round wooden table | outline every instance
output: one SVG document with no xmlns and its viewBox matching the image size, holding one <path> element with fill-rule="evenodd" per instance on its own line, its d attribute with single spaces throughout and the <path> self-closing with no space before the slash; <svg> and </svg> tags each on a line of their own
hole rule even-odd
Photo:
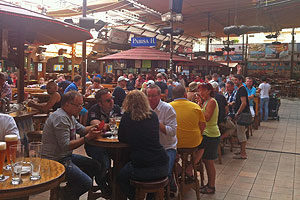
<svg viewBox="0 0 300 200">
<path fill-rule="evenodd" d="M 32 107 L 31 111 L 23 110 L 25 111 L 18 111 L 9 113 L 10 116 L 13 117 L 16 122 L 26 119 L 30 118 L 34 115 L 39 113 L 39 111 L 33 108 Z"/>
<path fill-rule="evenodd" d="M 26 197 L 46 191 L 54 188 L 58 186 L 64 180 L 65 170 L 64 166 L 58 162 L 51 160 L 46 159 L 42 159 L 41 169 L 40 173 L 41 175 L 41 179 L 36 181 L 30 181 L 30 173 L 22 175 L 22 183 L 18 185 L 11 185 L 11 172 L 4 170 L 4 176 L 10 176 L 6 181 L 0 183 L 0 199 L 8 199 Z"/>
<path fill-rule="evenodd" d="M 119 185 L 117 182 L 117 176 L 121 168 L 129 161 L 128 150 L 129 145 L 125 143 L 121 143 L 118 139 L 112 139 L 100 137 L 96 139 L 88 142 L 88 143 L 92 145 L 102 147 L 108 149 L 111 153 L 111 154 L 113 161 L 112 183 L 112 195 L 111 199 L 114 200 L 126 200 L 126 199 L 125 195 L 121 192 Z"/>
</svg>

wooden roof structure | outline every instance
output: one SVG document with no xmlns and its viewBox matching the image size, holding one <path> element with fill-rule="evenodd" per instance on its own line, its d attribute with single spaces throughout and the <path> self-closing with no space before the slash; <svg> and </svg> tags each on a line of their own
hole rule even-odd
<svg viewBox="0 0 300 200">
<path fill-rule="evenodd" d="M 300 1 L 298 0 L 242 0 L 183 0 L 182 12 L 184 20 L 182 23 L 177 23 L 176 26 L 183 28 L 185 33 L 198 38 L 203 37 L 200 32 L 209 30 L 211 32 L 215 32 L 217 37 L 225 36 L 223 30 L 224 27 L 232 25 L 249 25 L 247 26 L 260 25 L 272 29 L 272 31 L 278 31 L 284 28 L 288 28 L 299 27 L 300 15 L 299 9 L 300 7 Z M 162 13 L 166 13 L 169 12 L 169 0 L 161 1 L 163 0 L 138 0 L 138 2 L 146 6 Z M 149 20 L 153 21 L 154 19 Z"/>
</svg>

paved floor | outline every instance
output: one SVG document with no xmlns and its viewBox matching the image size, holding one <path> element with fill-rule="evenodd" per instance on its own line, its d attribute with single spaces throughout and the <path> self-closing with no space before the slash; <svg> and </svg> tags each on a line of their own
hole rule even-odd
<svg viewBox="0 0 300 200">
<path fill-rule="evenodd" d="M 300 200 L 300 101 L 297 99 L 282 99 L 280 110 L 280 121 L 271 120 L 267 122 L 262 123 L 258 130 L 254 130 L 253 134 L 248 141 L 247 146 L 248 160 L 238 160 L 232 159 L 233 153 L 229 152 L 229 148 L 225 148 L 225 155 L 223 155 L 223 164 L 216 163 L 217 176 L 216 185 L 216 194 L 212 195 L 201 195 L 201 200 L 213 199 L 240 200 L 247 200 L 273 199 L 284 200 Z M 29 198 L 31 199 L 49 199 L 49 191 L 35 196 Z M 185 200 L 192 200 L 196 199 L 194 191 L 189 191 L 185 196 Z M 80 199 L 87 199 L 85 195 Z M 78 152 L 84 152 L 80 148 Z"/>
</svg>

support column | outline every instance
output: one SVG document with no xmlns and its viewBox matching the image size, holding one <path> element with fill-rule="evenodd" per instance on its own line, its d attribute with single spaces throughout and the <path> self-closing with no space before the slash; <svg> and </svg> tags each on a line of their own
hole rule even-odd
<svg viewBox="0 0 300 200">
<path fill-rule="evenodd" d="M 290 77 L 291 79 L 295 76 L 293 74 L 294 68 L 294 53 L 295 39 L 295 28 L 293 28 L 292 31 L 292 45 L 291 60 L 291 64 Z"/>
<path fill-rule="evenodd" d="M 17 60 L 18 72 L 18 85 L 17 89 L 18 97 L 17 102 L 20 103 L 24 101 L 24 71 L 25 73 L 24 66 L 25 62 L 24 53 L 24 33 L 21 31 L 19 31 L 18 34 L 18 43 L 17 52 L 18 56 Z M 22 30 L 21 28 L 20 30 Z"/>
<path fill-rule="evenodd" d="M 86 62 L 86 41 L 83 41 L 82 44 L 82 71 L 81 69 L 82 75 L 82 93 L 84 96 L 86 89 L 86 73 L 87 69 Z M 83 17 L 86 17 L 87 5 L 87 0 L 83 0 Z"/>
</svg>

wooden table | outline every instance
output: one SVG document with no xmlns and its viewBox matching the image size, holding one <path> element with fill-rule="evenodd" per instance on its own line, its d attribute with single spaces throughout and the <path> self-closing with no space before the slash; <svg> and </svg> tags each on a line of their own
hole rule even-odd
<svg viewBox="0 0 300 200">
<path fill-rule="evenodd" d="M 30 118 L 34 115 L 39 113 L 39 111 L 33 108 L 32 107 L 31 111 L 23 110 L 25 111 L 18 111 L 9 113 L 9 115 L 13 117 L 16 122 L 26 119 Z"/>
<path fill-rule="evenodd" d="M 39 103 L 43 103 L 48 101 L 50 97 L 51 96 L 47 93 L 43 93 L 45 92 L 41 93 L 31 93 L 31 96 L 37 98 L 38 98 L 39 102 Z"/>
<path fill-rule="evenodd" d="M 58 162 L 51 160 L 46 159 L 42 159 L 41 170 L 41 179 L 36 181 L 32 181 L 28 178 L 30 178 L 30 173 L 22 176 L 23 183 L 16 185 L 11 184 L 11 171 L 4 171 L 4 175 L 10 176 L 6 181 L 0 183 L 0 199 L 8 199 L 26 197 L 46 191 L 54 188 L 58 186 L 64 180 L 65 170 L 64 166 Z"/>
<path fill-rule="evenodd" d="M 128 150 L 129 145 L 124 143 L 119 142 L 118 139 L 112 139 L 100 137 L 96 139 L 88 142 L 90 144 L 96 146 L 102 147 L 107 149 L 111 152 L 112 156 L 113 162 L 112 183 L 112 200 L 126 200 L 126 199 L 125 195 L 121 192 L 119 185 L 117 182 L 117 176 L 121 168 L 129 161 Z"/>
</svg>

